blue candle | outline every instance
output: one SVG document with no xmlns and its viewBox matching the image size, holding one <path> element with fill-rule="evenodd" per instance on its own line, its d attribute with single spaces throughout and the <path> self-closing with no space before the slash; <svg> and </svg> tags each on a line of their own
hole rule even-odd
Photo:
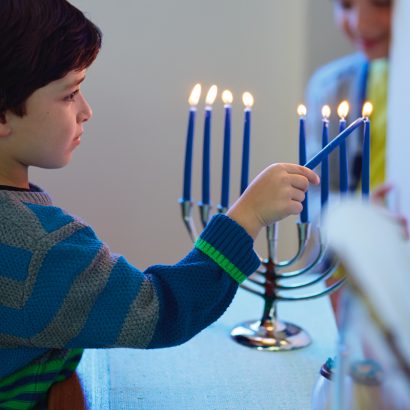
<svg viewBox="0 0 410 410">
<path fill-rule="evenodd" d="M 230 173 L 230 156 L 231 134 L 231 105 L 233 101 L 233 97 L 231 92 L 229 90 L 225 90 L 222 95 L 225 111 L 224 138 L 223 153 L 222 176 L 221 197 L 220 208 L 224 209 L 229 207 L 229 195 Z"/>
<path fill-rule="evenodd" d="M 217 88 L 214 84 L 209 90 L 207 94 L 205 112 L 204 129 L 203 152 L 202 175 L 202 205 L 210 205 L 210 156 L 211 134 L 212 106 L 215 100 L 217 93 Z"/>
<path fill-rule="evenodd" d="M 321 169 L 321 204 L 322 208 L 325 206 L 328 200 L 329 192 L 329 157 L 325 156 L 322 160 Z M 322 109 L 322 122 L 323 126 L 322 133 L 322 148 L 329 144 L 329 119 L 331 112 L 329 106 L 325 105 Z"/>
<path fill-rule="evenodd" d="M 251 119 L 251 110 L 254 103 L 253 96 L 249 92 L 245 92 L 242 97 L 245 106 L 244 115 L 244 127 L 243 142 L 242 161 L 241 176 L 240 195 L 244 192 L 247 187 L 249 178 L 249 168 L 250 146 L 250 141 Z"/>
<path fill-rule="evenodd" d="M 340 192 L 345 195 L 348 191 L 348 164 L 347 153 L 346 140 L 344 140 L 340 143 L 339 152 L 339 174 Z M 338 114 L 340 118 L 339 123 L 339 134 L 346 128 L 346 118 L 348 114 L 349 110 L 349 105 L 347 101 L 343 101 L 338 108 Z"/>
<path fill-rule="evenodd" d="M 183 190 L 183 194 L 182 201 L 191 201 L 191 187 L 192 167 L 192 163 L 193 143 L 195 123 L 196 109 L 197 104 L 198 104 L 201 92 L 201 84 L 196 84 L 191 93 L 189 100 L 190 107 L 188 125 L 188 129 L 187 134 L 185 155 L 184 174 Z"/>
<path fill-rule="evenodd" d="M 371 103 L 366 102 L 363 107 L 364 127 L 363 153 L 362 166 L 362 195 L 365 199 L 369 196 L 370 188 L 370 121 L 368 117 L 370 116 L 373 108 Z"/>
<path fill-rule="evenodd" d="M 364 118 L 360 117 L 352 123 L 342 132 L 337 136 L 327 145 L 305 164 L 305 168 L 306 167 L 313 170 L 320 164 L 323 159 L 330 154 L 333 150 L 339 146 L 341 142 L 345 140 L 352 132 L 363 124 Z"/>
<path fill-rule="evenodd" d="M 306 140 L 305 123 L 305 119 L 307 112 L 305 105 L 299 105 L 297 110 L 299 117 L 299 164 L 302 165 L 306 163 Z M 302 203 L 303 208 L 300 217 L 300 223 L 307 223 L 309 219 L 308 214 L 308 192 L 306 192 L 304 201 Z"/>
</svg>

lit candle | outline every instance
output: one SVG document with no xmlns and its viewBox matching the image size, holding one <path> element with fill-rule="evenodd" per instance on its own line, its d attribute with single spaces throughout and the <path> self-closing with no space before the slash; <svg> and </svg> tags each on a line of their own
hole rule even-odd
<svg viewBox="0 0 410 410">
<path fill-rule="evenodd" d="M 233 101 L 233 95 L 229 90 L 225 90 L 222 95 L 222 99 L 224 103 L 225 113 L 224 138 L 223 153 L 222 176 L 221 199 L 219 210 L 223 211 L 228 208 L 229 204 L 229 194 L 230 172 L 230 160 L 231 126 L 231 105 Z"/>
<path fill-rule="evenodd" d="M 366 102 L 363 107 L 362 114 L 364 118 L 364 133 L 363 148 L 362 171 L 362 197 L 369 197 L 370 187 L 370 123 L 369 116 L 371 115 L 373 108 L 372 104 L 370 102 Z"/>
<path fill-rule="evenodd" d="M 212 105 L 216 99 L 217 93 L 217 86 L 213 85 L 209 90 L 206 97 L 206 99 L 204 129 L 203 152 L 202 177 L 202 205 L 210 205 L 210 156 L 211 134 Z"/>
<path fill-rule="evenodd" d="M 339 152 L 339 164 L 340 192 L 345 195 L 348 191 L 348 164 L 347 153 L 346 140 L 344 140 L 340 143 Z M 349 112 L 349 105 L 347 101 L 340 102 L 338 109 L 338 115 L 340 119 L 339 122 L 339 134 L 346 128 L 346 118 Z"/>
<path fill-rule="evenodd" d="M 351 133 L 363 124 L 364 118 L 360 117 L 352 123 L 343 131 L 338 135 L 323 148 L 312 158 L 305 164 L 305 168 L 306 167 L 313 170 L 320 164 L 323 159 L 330 154 L 333 150 L 339 146 L 341 142 L 345 140 Z"/>
<path fill-rule="evenodd" d="M 192 163 L 193 143 L 195 123 L 196 109 L 197 104 L 198 104 L 201 92 L 201 84 L 196 84 L 191 93 L 189 99 L 190 108 L 189 115 L 187 136 L 186 145 L 185 158 L 184 171 L 183 194 L 182 201 L 191 201 L 191 187 L 192 167 Z"/>
<path fill-rule="evenodd" d="M 305 121 L 307 110 L 305 106 L 301 104 L 298 106 L 297 111 L 299 118 L 299 164 L 303 166 L 306 162 L 306 142 Z M 300 223 L 307 223 L 309 218 L 308 217 L 308 192 L 306 192 L 304 201 L 302 203 L 303 207 L 302 211 L 300 215 Z"/>
<path fill-rule="evenodd" d="M 329 160 L 328 156 L 323 158 L 321 166 L 321 206 L 324 207 L 328 201 L 329 191 Z M 329 105 L 325 105 L 322 109 L 322 122 L 323 126 L 322 133 L 322 149 L 328 144 L 329 140 L 329 119 L 331 112 Z"/>
<path fill-rule="evenodd" d="M 254 97 L 248 92 L 244 92 L 242 98 L 242 100 L 245 107 L 244 112 L 244 128 L 243 141 L 242 162 L 241 177 L 240 194 L 242 194 L 245 190 L 247 188 L 249 176 L 249 168 L 250 146 L 250 141 L 251 119 L 251 113 L 252 107 L 254 103 Z"/>
</svg>

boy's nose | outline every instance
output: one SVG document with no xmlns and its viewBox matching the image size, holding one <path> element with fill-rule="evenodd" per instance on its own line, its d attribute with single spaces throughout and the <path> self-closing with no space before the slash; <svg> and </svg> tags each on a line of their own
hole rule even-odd
<svg viewBox="0 0 410 410">
<path fill-rule="evenodd" d="M 371 35 L 374 29 L 378 27 L 377 23 L 375 20 L 375 13 L 372 6 L 367 5 L 366 2 L 359 2 L 359 3 L 354 11 L 352 11 L 350 19 L 351 21 L 351 25 L 355 30 L 358 35 L 365 37 Z"/>
<path fill-rule="evenodd" d="M 78 115 L 78 122 L 80 123 L 88 121 L 92 116 L 93 114 L 92 110 L 90 106 L 84 97 L 80 96 L 82 97 L 81 106 Z"/>
</svg>

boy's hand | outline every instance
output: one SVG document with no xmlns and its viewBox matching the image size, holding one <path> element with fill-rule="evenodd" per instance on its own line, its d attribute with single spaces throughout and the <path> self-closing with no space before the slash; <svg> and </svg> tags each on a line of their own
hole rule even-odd
<svg viewBox="0 0 410 410">
<path fill-rule="evenodd" d="M 316 173 L 309 169 L 295 164 L 285 163 L 280 163 L 269 166 L 254 179 L 242 195 L 232 206 L 228 211 L 227 215 L 238 223 L 255 239 L 262 228 L 293 214 L 299 214 L 303 208 L 301 203 L 304 199 L 310 182 L 315 185 L 319 183 L 319 178 Z"/>
</svg>

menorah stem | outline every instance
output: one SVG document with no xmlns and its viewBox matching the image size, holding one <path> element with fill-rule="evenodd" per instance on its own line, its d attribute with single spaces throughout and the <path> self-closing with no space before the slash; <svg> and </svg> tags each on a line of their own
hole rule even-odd
<svg viewBox="0 0 410 410">
<path fill-rule="evenodd" d="M 277 232 L 275 224 L 267 228 L 267 233 L 269 253 L 269 258 L 263 261 L 265 283 L 265 287 L 263 296 L 264 300 L 264 307 L 261 320 L 243 322 L 232 330 L 231 335 L 237 342 L 249 347 L 261 350 L 279 351 L 296 349 L 306 346 L 312 342 L 309 335 L 299 327 L 291 323 L 280 321 L 278 318 L 276 305 L 278 300 L 277 291 L 278 280 L 276 271 L 278 266 L 274 259 L 276 252 Z"/>
<path fill-rule="evenodd" d="M 275 264 L 273 259 L 269 258 L 264 264 L 266 268 L 265 278 L 265 282 L 264 307 L 262 318 L 261 320 L 262 324 L 266 321 L 276 319 L 276 279 Z"/>
<path fill-rule="evenodd" d="M 268 260 L 275 264 L 277 253 L 278 231 L 278 227 L 277 222 L 273 224 L 268 226 L 266 230 L 268 247 Z"/>
<path fill-rule="evenodd" d="M 276 306 L 276 302 L 271 299 L 265 299 L 265 302 L 263 314 L 261 321 L 261 325 L 265 327 L 266 323 L 272 322 L 272 323 L 276 322 L 277 318 Z"/>
</svg>

